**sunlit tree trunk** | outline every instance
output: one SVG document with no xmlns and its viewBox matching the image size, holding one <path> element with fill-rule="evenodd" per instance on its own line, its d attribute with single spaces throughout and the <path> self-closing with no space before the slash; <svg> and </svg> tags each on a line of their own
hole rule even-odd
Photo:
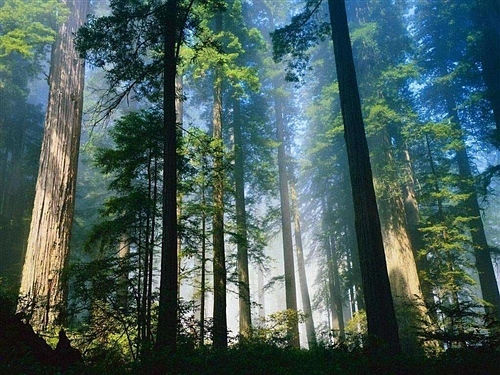
<svg viewBox="0 0 500 375">
<path fill-rule="evenodd" d="M 222 73 L 219 66 L 215 70 L 213 96 L 214 96 L 212 125 L 213 129 L 213 137 L 215 144 L 214 158 L 213 211 L 213 250 L 214 300 L 213 317 L 214 321 L 213 334 L 213 343 L 215 348 L 223 348 L 227 347 L 227 327 L 226 304 L 226 272 L 225 259 L 224 236 L 224 172 L 222 126 Z M 216 25 L 215 32 L 222 32 L 222 14 L 218 13 L 216 17 Z"/>
<path fill-rule="evenodd" d="M 128 308 L 128 288 L 129 278 L 127 270 L 128 261 L 130 253 L 130 241 L 127 234 L 122 234 L 122 235 L 118 244 L 118 257 L 122 263 L 124 270 L 120 275 L 120 288 L 118 294 L 118 299 L 119 307 L 123 309 L 124 312 L 127 312 Z"/>
<path fill-rule="evenodd" d="M 290 180 L 290 193 L 292 206 L 292 213 L 294 225 L 294 231 L 295 245 L 297 257 L 297 262 L 299 277 L 299 281 L 302 300 L 302 306 L 305 316 L 306 335 L 309 347 L 313 346 L 317 344 L 309 292 L 308 287 L 308 283 L 306 274 L 302 238 L 302 234 L 300 222 L 300 213 L 298 203 L 297 193 L 295 187 L 295 183 L 293 177 Z"/>
<path fill-rule="evenodd" d="M 419 229 L 420 214 L 415 186 L 415 181 L 410 153 L 407 147 L 403 143 L 399 138 L 400 143 L 401 153 L 404 164 L 404 173 L 405 179 L 401 185 L 402 197 L 404 205 L 404 209 L 408 233 L 419 275 L 420 286 L 422 291 L 423 301 L 427 308 L 433 305 L 434 301 L 434 295 L 432 286 L 426 278 L 421 276 L 421 273 L 428 273 L 430 266 L 426 256 L 422 256 L 418 253 L 424 248 L 424 242 L 422 234 Z M 437 322 L 437 317 L 432 311 L 426 310 L 433 322 Z"/>
<path fill-rule="evenodd" d="M 177 290 L 178 286 L 177 271 L 177 214 L 176 210 L 177 190 L 177 152 L 176 147 L 177 143 L 176 110 L 175 106 L 176 92 L 175 82 L 176 74 L 176 56 L 177 0 L 168 0 L 164 12 L 164 28 L 163 32 L 164 40 L 163 75 L 163 133 L 164 137 L 163 154 L 163 163 L 162 230 L 163 234 L 162 239 L 160 283 L 160 296 L 158 316 L 157 345 L 159 349 L 165 348 L 171 351 L 175 351 L 177 339 Z"/>
<path fill-rule="evenodd" d="M 35 197 L 30 230 L 20 289 L 20 295 L 37 304 L 32 306 L 30 322 L 36 330 L 43 330 L 53 324 L 62 323 L 66 292 L 61 273 L 65 269 L 68 259 L 71 229 L 74 209 L 77 166 L 81 129 L 84 77 L 84 61 L 80 59 L 74 45 L 74 34 L 85 21 L 88 8 L 88 1 L 64 0 L 69 9 L 69 18 L 59 29 L 52 51 L 49 81 L 50 89 Z M 26 308 L 21 299 L 20 310 Z"/>
<path fill-rule="evenodd" d="M 395 353 L 400 351 L 398 330 L 388 276 L 380 223 L 376 201 L 369 155 L 361 109 L 359 94 L 348 27 L 344 0 L 328 0 L 329 7 L 335 58 L 348 158 L 355 214 L 355 222 L 359 252 L 361 273 L 364 293 L 368 327 L 369 334 L 383 340 L 388 346 L 388 350 Z"/>
<path fill-rule="evenodd" d="M 251 310 L 249 285 L 248 252 L 247 217 L 246 217 L 244 176 L 245 160 L 243 146 L 243 140 L 241 128 L 241 122 L 240 103 L 238 98 L 235 98 L 233 108 L 234 148 L 234 158 L 235 196 L 236 214 L 237 236 L 237 251 L 238 273 L 239 303 L 239 327 L 240 335 L 247 337 L 251 334 Z"/>
<path fill-rule="evenodd" d="M 391 172 L 389 167 L 397 165 L 393 155 L 395 151 L 390 139 L 394 137 L 389 135 L 389 131 L 384 130 L 374 137 L 373 163 L 375 176 L 375 184 L 378 195 L 378 205 L 385 251 L 386 260 L 393 299 L 395 305 L 401 343 L 405 352 L 414 352 L 419 350 L 419 346 L 416 329 L 426 314 L 426 309 L 422 302 L 423 298 L 418 273 L 414 256 L 415 252 L 408 227 L 403 193 L 401 185 L 398 181 L 398 175 L 406 175 L 406 171 L 399 170 L 398 174 Z"/>
<path fill-rule="evenodd" d="M 280 199 L 283 245 L 285 283 L 286 305 L 287 310 L 297 312 L 296 284 L 295 281 L 295 271 L 293 255 L 293 247 L 291 225 L 291 219 L 288 180 L 284 139 L 285 137 L 285 128 L 283 114 L 283 104 L 282 99 L 277 94 L 275 97 L 275 108 L 278 148 L 278 167 L 279 177 Z M 290 322 L 289 327 L 290 344 L 295 347 L 299 347 L 299 336 L 298 323 Z"/>
</svg>

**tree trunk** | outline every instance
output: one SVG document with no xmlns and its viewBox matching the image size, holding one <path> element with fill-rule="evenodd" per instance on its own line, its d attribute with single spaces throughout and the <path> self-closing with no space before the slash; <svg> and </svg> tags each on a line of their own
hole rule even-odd
<svg viewBox="0 0 500 375">
<path fill-rule="evenodd" d="M 258 294 L 257 298 L 259 307 L 258 313 L 259 319 L 261 324 L 263 324 L 266 315 L 265 308 L 265 301 L 264 280 L 264 276 L 262 268 L 258 268 L 257 273 Z"/>
<path fill-rule="evenodd" d="M 244 337 L 249 337 L 251 333 L 251 310 L 249 285 L 248 252 L 247 221 L 246 217 L 244 176 L 245 162 L 243 146 L 243 139 L 241 129 L 241 122 L 240 103 L 238 98 L 235 98 L 233 108 L 234 150 L 235 166 L 234 164 L 235 187 L 236 221 L 237 227 L 237 252 L 238 274 L 239 300 L 239 333 Z"/>
<path fill-rule="evenodd" d="M 355 213 L 355 221 L 366 310 L 367 314 L 368 331 L 370 335 L 384 341 L 389 351 L 395 353 L 400 351 L 398 330 L 388 276 L 380 224 L 373 183 L 371 167 L 363 120 L 351 46 L 344 0 L 329 0 L 329 6 L 332 29 L 332 36 L 344 126 Z"/>
<path fill-rule="evenodd" d="M 64 306 L 66 301 L 66 289 L 61 274 L 67 265 L 75 199 L 76 178 L 81 128 L 84 78 L 84 61 L 80 59 L 74 45 L 74 34 L 86 19 L 89 1 L 64 0 L 70 11 L 68 20 L 60 27 L 52 51 L 49 81 L 50 89 L 35 197 L 30 230 L 20 290 L 20 295 L 26 297 L 29 302 L 34 302 L 30 322 L 36 330 L 45 330 L 49 325 L 62 323 Z M 21 302 L 18 307 L 22 311 L 26 306 Z"/>
<path fill-rule="evenodd" d="M 392 294 L 395 305 L 401 343 L 405 352 L 416 352 L 420 348 L 416 328 L 426 316 L 426 308 L 421 302 L 423 298 L 414 255 L 415 250 L 412 245 L 407 224 L 406 215 L 401 186 L 398 182 L 398 176 L 394 173 L 384 171 L 388 166 L 395 165 L 394 156 L 394 150 L 390 140 L 395 136 L 384 131 L 375 137 L 376 147 L 373 153 L 375 183 L 379 199 L 378 204 L 387 265 Z"/>
<path fill-rule="evenodd" d="M 162 225 L 163 234 L 162 238 L 159 309 L 158 316 L 157 345 L 159 349 L 167 349 L 171 352 L 175 351 L 177 338 L 177 290 L 178 286 L 177 273 L 177 215 L 176 210 L 177 188 L 177 156 L 176 149 L 177 141 L 176 110 L 175 106 L 176 90 L 175 84 L 176 72 L 176 55 L 175 51 L 177 23 L 177 0 L 168 0 L 164 12 L 164 22 L 163 101 L 163 133 L 164 137 L 163 154 L 163 170 Z"/>
<path fill-rule="evenodd" d="M 205 182 L 203 181 L 201 189 L 202 217 L 201 216 L 202 224 L 202 241 L 201 245 L 202 249 L 201 260 L 201 269 L 200 302 L 200 345 L 203 346 L 205 341 L 205 308 L 206 286 L 206 218 L 205 207 L 206 203 L 205 192 Z"/>
<path fill-rule="evenodd" d="M 405 164 L 405 171 L 406 179 L 401 186 L 407 230 L 413 251 L 418 272 L 428 272 L 430 266 L 426 256 L 420 256 L 419 253 L 424 247 L 424 242 L 423 237 L 419 229 L 420 214 L 417 199 L 417 194 L 415 188 L 415 182 L 409 149 L 401 142 L 402 154 L 402 158 Z M 434 304 L 434 295 L 432 286 L 425 278 L 419 275 L 419 279 L 424 303 L 431 318 L 432 322 L 437 322 L 437 316 L 433 313 L 429 312 L 429 308 Z"/>
<path fill-rule="evenodd" d="M 183 124 L 183 83 L 182 76 L 176 76 L 175 84 L 176 88 L 176 98 L 175 102 L 176 114 L 176 121 L 179 126 L 177 130 L 177 136 L 180 140 L 183 135 L 182 122 Z M 179 232 L 177 238 L 178 276 L 177 298 L 180 299 L 180 293 L 182 280 L 182 276 L 181 272 L 182 268 L 182 230 L 180 234 Z M 177 194 L 177 225 L 179 229 L 181 226 L 183 193 L 178 191 Z M 177 177 L 178 181 L 181 178 L 179 168 L 177 171 Z M 178 140 L 177 143 L 183 143 Z"/>
<path fill-rule="evenodd" d="M 490 248 L 488 244 L 481 215 L 481 210 L 479 206 L 477 193 L 474 186 L 471 187 L 465 186 L 463 191 L 470 194 L 465 204 L 469 215 L 475 218 L 469 223 L 474 251 L 475 262 L 479 278 L 482 295 L 484 300 L 492 306 L 486 306 L 486 311 L 494 318 L 500 321 L 500 296 L 490 253 Z M 466 148 L 467 146 L 464 139 L 462 139 L 462 148 L 456 149 L 456 159 L 458 166 L 460 177 L 465 180 L 473 181 L 474 177 L 471 170 L 470 163 Z M 459 129 L 462 130 L 459 117 L 454 107 L 454 104 L 451 99 L 447 100 L 448 108 L 448 112 L 455 120 Z"/>
<path fill-rule="evenodd" d="M 213 261 L 214 287 L 213 330 L 213 343 L 216 348 L 227 348 L 227 327 L 226 304 L 226 274 L 224 240 L 224 166 L 223 155 L 224 151 L 222 135 L 222 72 L 218 66 L 215 71 L 213 96 L 214 94 L 213 115 L 212 125 L 213 127 L 213 138 L 215 143 L 214 168 L 213 201 L 214 206 L 213 217 Z M 218 33 L 222 31 L 222 14 L 219 12 L 216 17 L 216 25 L 215 32 Z"/>
<path fill-rule="evenodd" d="M 118 294 L 118 300 L 119 306 L 124 312 L 128 312 L 128 285 L 129 281 L 128 270 L 128 266 L 130 251 L 130 242 L 127 234 L 123 233 L 121 237 L 119 243 L 118 253 L 118 257 L 122 263 L 124 270 L 120 275 L 120 288 Z"/>
<path fill-rule="evenodd" d="M 291 227 L 291 218 L 288 185 L 288 176 L 286 164 L 285 146 L 284 141 L 285 128 L 283 116 L 283 107 L 282 99 L 275 95 L 275 108 L 278 148 L 278 162 L 279 176 L 280 198 L 283 244 L 285 282 L 286 304 L 286 309 L 296 312 L 297 308 L 296 288 Z M 300 347 L 299 337 L 298 322 L 290 322 L 288 329 L 290 338 L 290 345 L 296 347 Z"/>
<path fill-rule="evenodd" d="M 344 340 L 345 338 L 344 311 L 342 297 L 342 289 L 340 288 L 339 263 L 337 257 L 337 250 L 335 246 L 335 241 L 330 235 L 327 240 L 328 241 L 327 250 L 330 254 L 331 274 L 332 278 L 331 283 L 333 287 L 333 301 L 335 305 L 335 309 L 339 323 L 339 334 L 340 340 Z"/>
<path fill-rule="evenodd" d="M 475 218 L 470 223 L 471 234 L 476 262 L 476 267 L 478 272 L 483 299 L 492 305 L 485 310 L 496 319 L 500 321 L 500 297 L 490 253 L 490 248 L 488 245 L 480 210 L 477 194 L 474 185 L 472 188 L 464 187 L 470 195 L 466 202 L 467 213 Z M 462 139 L 462 148 L 456 150 L 456 156 L 460 177 L 466 180 L 472 181 L 474 177 L 471 170 L 470 163 L 466 148 L 467 146 L 464 139 Z M 458 129 L 462 131 L 461 126 L 460 119 L 454 106 L 455 104 L 452 98 L 448 97 L 446 100 L 448 112 L 456 122 Z"/>
<path fill-rule="evenodd" d="M 302 306 L 304 311 L 305 317 L 306 334 L 309 347 L 315 346 L 317 343 L 309 292 L 305 267 L 300 220 L 300 214 L 297 195 L 295 187 L 295 183 L 293 177 L 290 180 L 290 191 L 292 207 L 292 213 L 294 225 L 294 232 L 298 271 L 299 275 L 299 279 L 302 301 Z"/>
</svg>

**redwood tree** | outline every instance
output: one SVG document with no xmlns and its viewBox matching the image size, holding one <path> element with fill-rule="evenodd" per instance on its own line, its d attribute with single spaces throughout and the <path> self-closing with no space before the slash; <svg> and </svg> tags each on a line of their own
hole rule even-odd
<svg viewBox="0 0 500 375">
<path fill-rule="evenodd" d="M 88 0 L 63 0 L 69 11 L 69 16 L 66 22 L 59 27 L 57 37 L 52 49 L 49 82 L 50 88 L 35 196 L 27 248 L 23 270 L 20 290 L 21 300 L 18 307 L 21 311 L 30 305 L 30 322 L 36 330 L 45 330 L 48 326 L 62 322 L 64 308 L 66 297 L 66 288 L 61 274 L 67 264 L 75 200 L 75 191 L 82 116 L 84 80 L 84 60 L 80 59 L 74 43 L 74 35 L 87 18 Z"/>
<path fill-rule="evenodd" d="M 379 216 L 376 201 L 368 147 L 367 143 L 353 58 L 344 0 L 328 0 L 336 67 L 344 128 L 355 213 L 355 223 L 358 245 L 362 280 L 367 316 L 368 330 L 369 334 L 384 341 L 391 352 L 399 352 L 400 348 L 398 330 L 391 293 L 385 257 Z"/>
</svg>

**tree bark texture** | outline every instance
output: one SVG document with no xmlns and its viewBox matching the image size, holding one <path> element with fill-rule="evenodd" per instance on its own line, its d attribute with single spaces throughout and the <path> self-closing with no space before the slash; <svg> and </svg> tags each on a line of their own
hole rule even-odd
<svg viewBox="0 0 500 375">
<path fill-rule="evenodd" d="M 389 165 L 394 165 L 394 150 L 388 132 L 384 132 L 375 137 L 377 146 L 373 153 L 375 179 L 374 180 L 378 198 L 378 204 L 387 266 L 393 299 L 395 305 L 401 343 L 405 352 L 414 352 L 418 350 L 419 346 L 416 328 L 426 316 L 426 307 L 422 304 L 423 298 L 413 248 L 409 231 L 402 188 L 398 181 L 398 176 L 394 173 L 383 171 Z M 387 174 L 382 177 L 383 173 Z"/>
<path fill-rule="evenodd" d="M 63 0 L 69 9 L 69 17 L 65 23 L 59 27 L 58 33 L 52 49 L 49 81 L 50 89 L 35 197 L 29 236 L 20 289 L 20 295 L 25 297 L 17 308 L 21 310 L 27 307 L 24 302 L 32 303 L 30 324 L 37 330 L 45 330 L 49 325 L 61 323 L 66 297 L 66 289 L 61 274 L 68 261 L 70 238 L 74 210 L 77 167 L 80 139 L 83 101 L 84 73 L 84 61 L 80 59 L 74 45 L 74 34 L 86 19 L 89 1 Z"/>
<path fill-rule="evenodd" d="M 360 100 L 348 27 L 344 0 L 328 0 L 332 30 L 332 36 L 340 96 L 341 108 L 343 119 L 355 213 L 355 223 L 359 252 L 361 273 L 364 293 L 368 327 L 368 331 L 371 336 L 384 341 L 389 351 L 395 353 L 400 351 L 398 330 L 388 276 L 380 223 L 376 201 L 367 142 L 362 116 Z"/>
</svg>

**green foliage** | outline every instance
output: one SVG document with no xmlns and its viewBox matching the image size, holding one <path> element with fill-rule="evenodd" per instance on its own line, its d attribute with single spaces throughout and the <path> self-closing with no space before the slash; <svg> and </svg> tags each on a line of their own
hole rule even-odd
<svg viewBox="0 0 500 375">
<path fill-rule="evenodd" d="M 5 0 L 0 3 L 0 74 L 7 74 L 10 69 L 9 64 L 16 54 L 24 59 L 31 61 L 36 67 L 44 57 L 47 52 L 47 48 L 54 41 L 56 34 L 56 29 L 65 19 L 67 15 L 67 10 L 61 2 L 57 0 Z M 0 90 L 6 84 L 5 80 L 0 75 Z"/>
</svg>

